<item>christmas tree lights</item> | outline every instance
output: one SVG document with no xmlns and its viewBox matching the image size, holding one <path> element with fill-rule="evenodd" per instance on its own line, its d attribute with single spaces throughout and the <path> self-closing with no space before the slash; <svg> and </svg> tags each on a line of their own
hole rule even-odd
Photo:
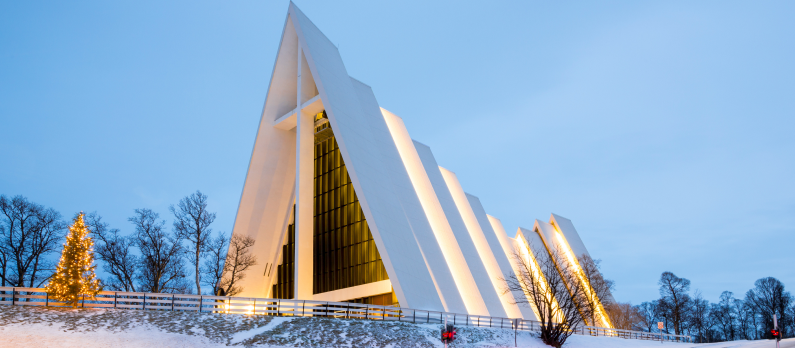
<svg viewBox="0 0 795 348">
<path fill-rule="evenodd" d="M 76 308 L 82 297 L 94 298 L 101 289 L 101 285 L 94 272 L 96 266 L 92 264 L 94 260 L 93 251 L 93 241 L 88 234 L 90 232 L 84 222 L 84 215 L 81 211 L 75 219 L 69 230 L 62 254 L 55 273 L 46 287 L 46 292 L 55 299 Z"/>
</svg>

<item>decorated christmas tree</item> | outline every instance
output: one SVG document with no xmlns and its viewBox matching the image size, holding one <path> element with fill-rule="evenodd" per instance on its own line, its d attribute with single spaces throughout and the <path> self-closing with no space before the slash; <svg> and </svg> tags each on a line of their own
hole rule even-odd
<svg viewBox="0 0 795 348">
<path fill-rule="evenodd" d="M 84 215 L 82 212 L 74 219 L 74 223 L 70 226 L 66 241 L 56 272 L 46 288 L 46 292 L 56 300 L 64 302 L 76 308 L 82 297 L 94 298 L 101 289 L 101 285 L 96 277 L 94 270 L 93 241 L 88 235 L 89 231 L 84 221 Z"/>
</svg>

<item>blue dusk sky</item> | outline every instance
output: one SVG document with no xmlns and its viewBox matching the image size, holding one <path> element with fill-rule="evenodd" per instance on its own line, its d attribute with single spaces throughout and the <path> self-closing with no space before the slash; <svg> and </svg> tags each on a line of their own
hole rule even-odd
<svg viewBox="0 0 795 348">
<path fill-rule="evenodd" d="M 712 302 L 726 289 L 741 297 L 761 277 L 774 276 L 795 291 L 795 160 L 795 43 L 795 1 L 603 1 L 581 2 L 517 1 L 301 1 L 296 3 L 339 48 L 350 75 L 372 86 L 380 105 L 403 118 L 413 138 L 431 147 L 439 164 L 455 172 L 467 192 L 479 197 L 489 213 L 501 219 L 512 237 L 518 226 L 531 228 L 535 219 L 548 220 L 551 212 L 572 219 L 592 256 L 603 260 L 603 272 L 617 283 L 615 299 L 636 304 L 659 297 L 657 281 L 664 270 L 686 278 Z M 98 211 L 113 227 L 132 233 L 128 219 L 136 208 L 152 208 L 171 223 L 168 207 L 197 189 L 209 195 L 211 209 L 217 212 L 215 231 L 231 232 L 288 6 L 288 1 L 50 1 L 4 1 L 0 11 L 0 194 L 21 196 L 56 209 L 69 219 L 78 211 Z"/>
</svg>

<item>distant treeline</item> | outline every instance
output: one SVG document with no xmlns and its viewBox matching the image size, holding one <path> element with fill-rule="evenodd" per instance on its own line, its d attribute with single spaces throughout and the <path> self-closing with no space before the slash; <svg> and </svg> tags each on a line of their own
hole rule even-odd
<svg viewBox="0 0 795 348">
<path fill-rule="evenodd" d="M 157 212 L 147 208 L 136 209 L 128 221 L 132 224 L 131 233 L 122 233 L 120 229 L 110 227 L 96 211 L 86 214 L 85 220 L 95 244 L 95 256 L 107 276 L 101 280 L 104 290 L 143 292 L 234 294 L 241 292 L 239 284 L 246 270 L 257 263 L 249 251 L 255 241 L 248 237 L 235 236 L 231 238 L 222 231 L 214 235 L 211 226 L 217 214 L 207 211 L 207 196 L 198 191 L 185 197 L 169 209 L 173 219 L 171 229 L 166 228 L 166 220 L 162 220 Z M 58 211 L 30 201 L 26 197 L 0 195 L 0 283 L 4 286 L 27 287 L 43 287 L 52 276 L 65 239 L 67 224 Z"/>
<path fill-rule="evenodd" d="M 660 332 L 691 335 L 695 342 L 718 342 L 723 341 L 769 339 L 773 328 L 773 315 L 777 315 L 779 328 L 784 337 L 795 337 L 795 299 L 786 289 L 782 282 L 772 277 L 762 278 L 756 281 L 753 288 L 747 291 L 744 298 L 736 298 L 732 292 L 724 290 L 717 303 L 711 303 L 697 290 L 690 294 L 690 280 L 678 277 L 670 272 L 664 272 L 659 281 L 661 298 L 634 306 L 627 303 L 618 303 L 610 304 L 607 309 L 614 325 L 619 328 L 651 332 Z M 657 330 L 658 322 L 662 322 L 665 329 Z"/>
</svg>

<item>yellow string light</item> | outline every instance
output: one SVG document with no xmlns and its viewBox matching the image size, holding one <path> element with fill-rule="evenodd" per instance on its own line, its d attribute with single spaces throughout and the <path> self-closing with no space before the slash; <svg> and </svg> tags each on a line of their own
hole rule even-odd
<svg viewBox="0 0 795 348">
<path fill-rule="evenodd" d="M 57 300 L 62 301 L 76 308 L 82 297 L 94 298 L 101 289 L 101 285 L 94 272 L 96 266 L 93 265 L 93 241 L 88 234 L 90 232 L 84 222 L 84 215 L 82 211 L 75 219 L 73 224 L 69 228 L 69 233 L 55 274 L 46 287 L 46 292 Z"/>
</svg>

